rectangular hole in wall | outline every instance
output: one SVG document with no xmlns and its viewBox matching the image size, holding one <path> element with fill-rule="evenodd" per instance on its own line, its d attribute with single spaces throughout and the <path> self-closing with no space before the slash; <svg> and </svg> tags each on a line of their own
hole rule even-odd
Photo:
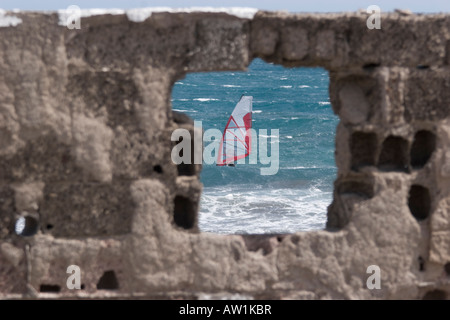
<svg viewBox="0 0 450 320">
<path fill-rule="evenodd" d="M 203 131 L 215 129 L 223 133 L 230 116 L 242 95 L 253 97 L 252 127 L 255 131 L 257 139 L 256 146 L 251 152 L 257 151 L 256 164 L 250 163 L 251 156 L 244 158 L 244 164 L 236 163 L 234 167 L 203 163 L 200 177 L 204 186 L 201 198 L 198 221 L 200 231 L 224 234 L 282 234 L 300 231 L 320 230 L 326 228 L 327 208 L 331 202 L 336 171 L 334 155 L 335 149 L 335 134 L 338 118 L 332 111 L 328 93 L 329 74 L 324 68 L 287 68 L 255 59 L 246 71 L 198 73 L 189 74 L 175 83 L 172 92 L 172 111 L 183 113 L 201 124 Z M 266 139 L 269 163 L 261 161 L 265 149 L 260 147 L 261 139 Z M 276 174 L 263 175 L 261 169 L 271 167 Z M 211 142 L 204 142 L 205 150 Z M 278 157 L 274 153 L 278 144 Z"/>
</svg>

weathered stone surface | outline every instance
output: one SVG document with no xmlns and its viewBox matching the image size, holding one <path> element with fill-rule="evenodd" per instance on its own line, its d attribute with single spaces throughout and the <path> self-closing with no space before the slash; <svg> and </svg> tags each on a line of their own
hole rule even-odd
<svg viewBox="0 0 450 320">
<path fill-rule="evenodd" d="M 131 225 L 135 204 L 131 196 L 130 187 L 130 181 L 118 181 L 114 183 L 59 183 L 47 184 L 44 190 L 44 198 L 39 208 L 41 229 L 44 233 L 53 235 L 55 237 L 102 236 L 107 235 L 125 234 L 131 231 Z"/>
<path fill-rule="evenodd" d="M 400 12 L 382 14 L 382 30 L 366 28 L 367 13 L 291 14 L 280 12 L 258 12 L 253 19 L 243 19 L 223 13 L 154 13 L 143 22 L 131 22 L 125 14 L 83 17 L 81 30 L 71 30 L 59 25 L 57 13 L 9 12 L 22 20 L 19 25 L 0 28 L 0 297 L 36 298 L 201 298 L 235 296 L 254 299 L 410 299 L 448 296 L 449 288 L 440 277 L 449 261 L 450 133 L 449 59 L 450 19 L 448 15 L 417 15 Z M 171 160 L 171 133 L 178 128 L 198 133 L 191 120 L 171 111 L 170 97 L 172 85 L 188 72 L 231 70 L 244 70 L 255 56 L 287 66 L 321 66 L 330 70 L 330 95 L 333 111 L 341 117 L 336 136 L 336 162 L 338 170 L 326 230 L 285 235 L 220 235 L 198 232 L 197 219 L 202 186 L 199 180 L 201 164 L 175 165 Z M 40 225 L 36 234 L 22 237 L 13 232 L 16 219 L 30 213 Z M 69 290 L 66 285 L 68 265 L 80 266 L 82 290 Z M 376 264 L 381 269 L 381 289 L 367 289 L 368 267 Z"/>
<path fill-rule="evenodd" d="M 412 70 L 405 85 L 405 117 L 407 121 L 422 120 L 438 120 L 450 117 L 450 109 L 446 103 L 450 98 L 450 77 L 447 68 L 439 69 L 430 68 L 432 69 L 418 70 Z"/>
<path fill-rule="evenodd" d="M 15 246 L 11 243 L 2 241 L 0 244 L 0 283 L 1 295 L 9 294 L 13 295 L 18 293 L 20 298 L 20 296 L 27 292 L 27 269 L 25 255 L 23 249 Z"/>
</svg>

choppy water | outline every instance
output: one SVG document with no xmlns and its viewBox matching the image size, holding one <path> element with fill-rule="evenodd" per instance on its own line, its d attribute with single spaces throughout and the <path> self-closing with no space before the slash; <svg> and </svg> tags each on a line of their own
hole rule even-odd
<svg viewBox="0 0 450 320">
<path fill-rule="evenodd" d="M 333 114 L 328 97 L 329 72 L 320 68 L 294 68 L 290 69 L 266 63 L 259 59 L 254 59 L 247 72 L 222 72 L 189 74 L 175 84 L 172 94 L 172 109 L 185 113 L 195 120 L 202 121 L 203 129 L 215 128 L 223 131 L 229 117 L 242 94 L 253 96 L 253 129 L 268 129 L 268 144 L 279 143 L 279 172 L 274 175 L 264 176 L 260 174 L 260 168 L 270 166 L 259 163 L 238 165 L 234 167 L 220 167 L 204 164 L 201 179 L 204 185 L 199 220 L 199 226 L 202 231 L 218 233 L 287 233 L 325 228 L 327 206 L 331 203 L 332 193 L 332 185 L 336 172 L 334 157 L 334 140 L 338 117 Z M 279 138 L 274 137 L 270 129 L 279 129 Z"/>
</svg>

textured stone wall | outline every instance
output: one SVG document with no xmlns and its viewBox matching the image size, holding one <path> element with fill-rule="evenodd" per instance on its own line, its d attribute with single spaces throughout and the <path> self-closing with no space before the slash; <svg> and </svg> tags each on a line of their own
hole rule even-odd
<svg viewBox="0 0 450 320">
<path fill-rule="evenodd" d="M 81 30 L 70 30 L 58 24 L 57 13 L 17 13 L 10 13 L 23 21 L 17 25 L 0 27 L 0 298 L 110 297 L 141 298 L 188 298 L 223 297 L 238 293 L 241 297 L 285 299 L 409 299 L 450 298 L 450 15 L 383 14 L 381 30 L 366 28 L 367 13 L 327 14 L 291 14 L 259 11 L 252 20 L 221 13 L 155 13 L 141 23 L 129 21 L 126 15 L 102 15 L 83 18 Z M 172 130 L 179 127 L 195 130 L 189 118 L 171 111 L 171 87 L 189 71 L 245 70 L 255 56 L 287 67 L 322 66 L 330 71 L 330 96 L 334 112 L 340 116 L 336 137 L 336 161 L 338 172 L 326 230 L 285 235 L 220 235 L 198 232 L 197 215 L 202 186 L 199 180 L 200 165 L 174 165 L 170 160 Z M 69 290 L 66 285 L 68 265 L 80 266 L 82 290 Z M 370 264 L 381 268 L 381 289 L 369 290 L 366 286 Z M 13 227 L 20 216 L 26 219 L 25 237 L 16 234 Z"/>
</svg>

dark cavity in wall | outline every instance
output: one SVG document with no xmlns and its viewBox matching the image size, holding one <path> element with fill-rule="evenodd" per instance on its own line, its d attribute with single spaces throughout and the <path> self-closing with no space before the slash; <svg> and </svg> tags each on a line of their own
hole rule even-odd
<svg viewBox="0 0 450 320">
<path fill-rule="evenodd" d="M 160 174 L 163 173 L 163 170 L 161 166 L 159 165 L 157 165 L 153 167 L 153 170 L 156 172 Z"/>
<path fill-rule="evenodd" d="M 412 214 L 416 219 L 420 221 L 426 219 L 429 215 L 431 207 L 431 199 L 429 190 L 425 187 L 418 185 L 412 185 L 409 192 L 408 203 L 409 208 Z"/>
<path fill-rule="evenodd" d="M 419 271 L 425 271 L 425 261 L 420 255 L 418 258 L 419 267 Z"/>
<path fill-rule="evenodd" d="M 352 158 L 352 170 L 356 170 L 360 168 L 366 166 L 371 166 L 375 165 L 376 158 L 377 138 L 376 133 L 354 132 L 351 137 L 350 143 L 350 147 Z"/>
<path fill-rule="evenodd" d="M 191 229 L 195 226 L 196 216 L 196 211 L 194 205 L 190 199 L 182 196 L 176 196 L 174 202 L 174 221 L 176 225 L 182 228 L 187 229 Z"/>
<path fill-rule="evenodd" d="M 328 208 L 328 218 L 326 226 L 328 231 L 338 230 L 346 226 L 350 220 L 353 214 L 353 206 L 357 203 L 372 198 L 374 195 L 374 185 L 372 179 L 369 177 L 359 177 L 359 180 L 355 176 L 355 180 L 339 181 L 335 183 L 335 192 L 333 202 Z"/>
<path fill-rule="evenodd" d="M 17 219 L 15 226 L 15 228 L 16 234 L 21 236 L 26 237 L 32 236 L 36 234 L 39 228 L 39 222 L 37 218 L 38 217 L 29 216 L 25 216 Z"/>
<path fill-rule="evenodd" d="M 423 167 L 427 162 L 430 158 L 435 149 L 436 145 L 436 136 L 432 132 L 424 130 L 416 132 L 414 139 L 411 149 L 410 155 L 411 159 L 411 166 L 416 169 Z"/>
<path fill-rule="evenodd" d="M 408 170 L 409 157 L 408 156 L 408 142 L 404 139 L 400 137 L 394 136 L 389 136 L 383 142 L 378 164 L 379 169 L 385 171 L 398 171 L 407 172 Z"/>
<path fill-rule="evenodd" d="M 59 293 L 61 289 L 62 288 L 58 285 L 42 284 L 40 286 L 40 292 L 51 293 Z"/>
<path fill-rule="evenodd" d="M 426 293 L 423 297 L 423 300 L 446 300 L 447 298 L 447 294 L 445 291 L 437 289 L 436 289 Z"/>
<path fill-rule="evenodd" d="M 110 271 L 105 271 L 104 273 L 97 284 L 97 289 L 100 290 L 114 290 L 119 289 L 119 285 L 115 272 L 112 270 L 108 270 Z"/>
<path fill-rule="evenodd" d="M 449 262 L 445 264 L 444 269 L 445 272 L 447 276 L 450 276 L 450 262 Z"/>
</svg>

